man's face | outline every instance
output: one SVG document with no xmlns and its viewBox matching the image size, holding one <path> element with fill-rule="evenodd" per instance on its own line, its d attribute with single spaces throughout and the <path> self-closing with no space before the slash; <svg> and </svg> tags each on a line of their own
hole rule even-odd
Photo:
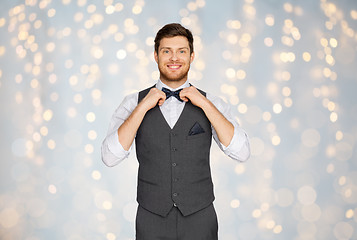
<svg viewBox="0 0 357 240">
<path fill-rule="evenodd" d="M 154 53 L 156 62 L 158 63 L 158 67 L 160 72 L 160 78 L 165 84 L 177 86 L 179 84 L 183 84 L 187 79 L 188 72 L 190 68 L 190 65 L 194 58 L 194 53 L 190 54 L 190 50 L 189 45 L 187 38 L 180 36 L 168 38 L 163 38 L 160 42 L 158 53 L 156 52 Z M 175 82 L 175 84 L 172 83 Z"/>
</svg>

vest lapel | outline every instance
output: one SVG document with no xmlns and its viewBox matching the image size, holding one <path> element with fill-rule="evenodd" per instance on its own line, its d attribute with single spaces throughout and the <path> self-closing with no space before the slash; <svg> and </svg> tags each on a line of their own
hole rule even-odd
<svg viewBox="0 0 357 240">
<path fill-rule="evenodd" d="M 193 104 L 189 102 L 186 102 L 184 107 L 178 119 L 172 129 L 172 131 L 176 127 L 183 117 L 182 117 L 187 110 L 186 110 L 188 106 L 188 104 Z M 165 125 L 171 129 L 170 125 L 169 125 L 160 109 L 158 105 L 154 108 L 158 108 L 157 109 L 160 113 L 160 119 L 161 117 L 166 124 Z"/>
</svg>

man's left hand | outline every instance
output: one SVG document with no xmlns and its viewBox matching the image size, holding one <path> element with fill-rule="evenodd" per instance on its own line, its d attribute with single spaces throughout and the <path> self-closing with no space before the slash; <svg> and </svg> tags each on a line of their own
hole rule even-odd
<svg viewBox="0 0 357 240">
<path fill-rule="evenodd" d="M 182 100 L 186 102 L 191 101 L 192 104 L 201 108 L 203 108 L 204 105 L 207 104 L 208 99 L 197 90 L 194 86 L 190 86 L 190 87 L 185 88 L 180 91 L 180 97 Z"/>
</svg>

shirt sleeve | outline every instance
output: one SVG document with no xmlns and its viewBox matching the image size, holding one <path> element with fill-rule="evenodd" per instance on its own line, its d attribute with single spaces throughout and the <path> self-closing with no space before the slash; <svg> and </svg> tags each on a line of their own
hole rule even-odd
<svg viewBox="0 0 357 240">
<path fill-rule="evenodd" d="M 240 127 L 236 119 L 232 115 L 230 106 L 226 103 L 220 98 L 209 94 L 207 94 L 207 99 L 211 101 L 215 106 L 224 116 L 227 120 L 233 124 L 234 128 L 234 134 L 230 143 L 227 147 L 222 144 L 219 140 L 216 131 L 212 126 L 212 134 L 215 141 L 219 147 L 226 155 L 235 160 L 242 162 L 246 161 L 250 156 L 250 150 L 249 139 L 247 134 L 244 129 Z"/>
<path fill-rule="evenodd" d="M 129 156 L 132 146 L 130 148 L 127 152 L 120 143 L 117 130 L 131 114 L 137 105 L 138 97 L 138 93 L 134 93 L 125 97 L 123 101 L 115 111 L 112 116 L 107 134 L 102 144 L 101 151 L 102 156 L 102 160 L 106 165 L 110 167 L 114 166 L 118 164 L 122 161 Z"/>
</svg>

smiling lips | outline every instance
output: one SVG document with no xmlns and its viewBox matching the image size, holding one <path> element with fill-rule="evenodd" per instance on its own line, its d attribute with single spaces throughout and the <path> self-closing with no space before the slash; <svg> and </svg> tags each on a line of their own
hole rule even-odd
<svg viewBox="0 0 357 240">
<path fill-rule="evenodd" d="M 174 64 L 169 64 L 171 65 L 167 65 L 169 69 L 176 70 L 180 68 L 181 68 L 182 65 Z"/>
</svg>

